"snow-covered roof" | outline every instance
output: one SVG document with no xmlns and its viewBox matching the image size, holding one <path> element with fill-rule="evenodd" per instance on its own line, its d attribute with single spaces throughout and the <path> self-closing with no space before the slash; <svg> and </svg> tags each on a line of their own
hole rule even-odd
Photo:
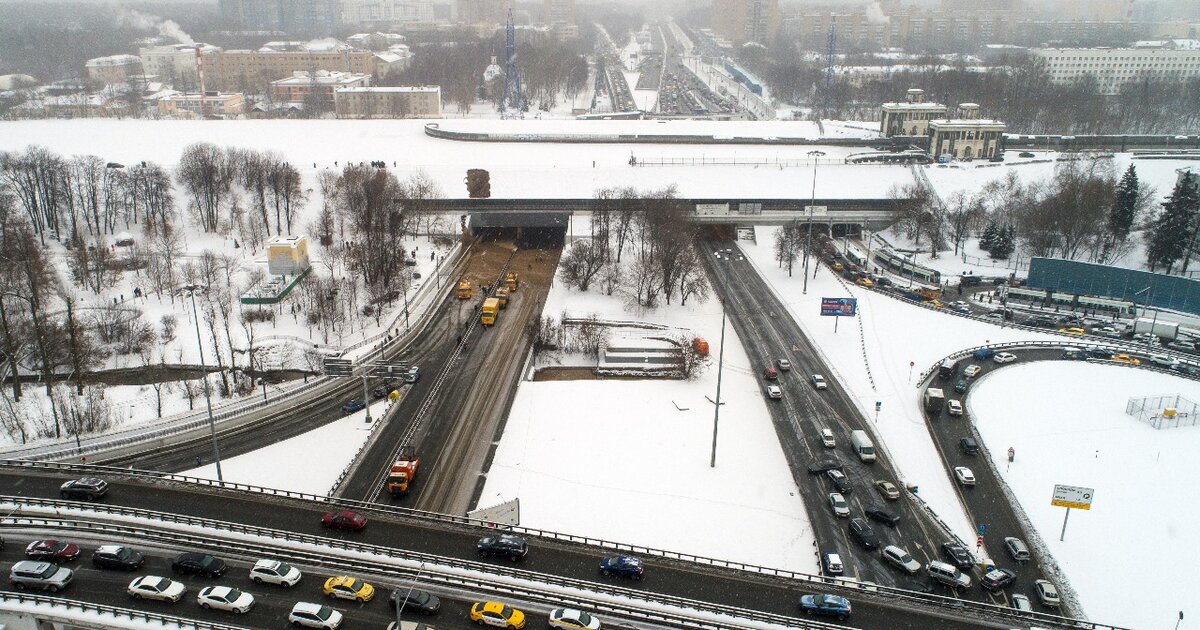
<svg viewBox="0 0 1200 630">
<path fill-rule="evenodd" d="M 394 52 L 380 52 L 375 54 L 375 57 L 380 60 L 387 63 L 396 63 L 401 61 L 404 59 L 401 55 Z"/>
<path fill-rule="evenodd" d="M 116 66 L 129 64 L 140 63 L 140 59 L 137 55 L 123 54 L 115 55 L 90 59 L 85 63 L 85 67 L 97 67 Z"/>
<path fill-rule="evenodd" d="M 440 86 L 390 86 L 388 87 L 353 87 L 339 88 L 335 91 L 339 93 L 351 93 L 355 92 L 370 93 L 382 93 L 386 92 L 395 93 L 440 93 Z"/>
</svg>

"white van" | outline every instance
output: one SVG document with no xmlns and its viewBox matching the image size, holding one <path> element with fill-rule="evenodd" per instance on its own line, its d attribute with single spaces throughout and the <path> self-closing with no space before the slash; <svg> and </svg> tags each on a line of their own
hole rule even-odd
<svg viewBox="0 0 1200 630">
<path fill-rule="evenodd" d="M 971 583 L 971 578 L 952 565 L 939 561 L 932 561 L 926 567 L 931 578 L 939 582 L 948 586 L 966 588 L 970 587 Z"/>
<path fill-rule="evenodd" d="M 863 463 L 873 463 L 876 459 L 876 455 L 873 443 L 865 431 L 861 430 L 856 430 L 851 433 L 851 441 L 853 450 Z"/>
</svg>

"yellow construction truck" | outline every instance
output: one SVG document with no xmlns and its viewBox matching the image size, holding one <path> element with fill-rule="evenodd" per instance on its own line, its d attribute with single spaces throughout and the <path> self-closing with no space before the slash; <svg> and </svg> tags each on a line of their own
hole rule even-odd
<svg viewBox="0 0 1200 630">
<path fill-rule="evenodd" d="M 509 290 L 505 287 L 501 287 L 496 290 L 495 295 L 499 302 L 500 309 L 506 308 L 508 302 L 509 296 Z"/>
<path fill-rule="evenodd" d="M 517 291 L 519 287 L 519 283 L 518 274 L 515 272 L 509 272 L 506 277 L 505 283 L 505 287 L 511 292 Z"/>
<path fill-rule="evenodd" d="M 499 309 L 499 300 L 494 297 L 485 299 L 482 307 L 481 316 L 481 323 L 486 326 L 494 325 Z"/>
<path fill-rule="evenodd" d="M 473 290 L 471 282 L 467 280 L 460 280 L 457 287 L 456 297 L 459 299 L 470 299 L 473 295 Z"/>
</svg>

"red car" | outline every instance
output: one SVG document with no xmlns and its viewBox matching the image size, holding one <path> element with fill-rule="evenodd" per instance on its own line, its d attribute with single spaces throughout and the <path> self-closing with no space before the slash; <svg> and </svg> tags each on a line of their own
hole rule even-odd
<svg viewBox="0 0 1200 630">
<path fill-rule="evenodd" d="M 26 548 L 25 555 L 31 559 L 52 561 L 57 560 L 74 561 L 80 554 L 80 549 L 77 544 L 50 539 L 32 541 Z"/>
<path fill-rule="evenodd" d="M 357 531 L 362 530 L 368 522 L 366 518 L 352 511 L 342 511 L 337 513 L 331 512 L 325 513 L 321 520 L 323 526 L 327 528 Z"/>
</svg>

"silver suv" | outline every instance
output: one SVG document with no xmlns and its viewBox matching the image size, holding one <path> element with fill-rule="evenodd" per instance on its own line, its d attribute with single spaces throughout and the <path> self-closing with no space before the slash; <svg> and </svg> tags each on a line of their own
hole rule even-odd
<svg viewBox="0 0 1200 630">
<path fill-rule="evenodd" d="M 47 562 L 35 561 L 20 561 L 13 565 L 10 572 L 10 580 L 16 589 L 21 590 L 28 588 L 36 588 L 56 592 L 67 586 L 73 578 L 73 572 L 69 569 Z"/>
</svg>

